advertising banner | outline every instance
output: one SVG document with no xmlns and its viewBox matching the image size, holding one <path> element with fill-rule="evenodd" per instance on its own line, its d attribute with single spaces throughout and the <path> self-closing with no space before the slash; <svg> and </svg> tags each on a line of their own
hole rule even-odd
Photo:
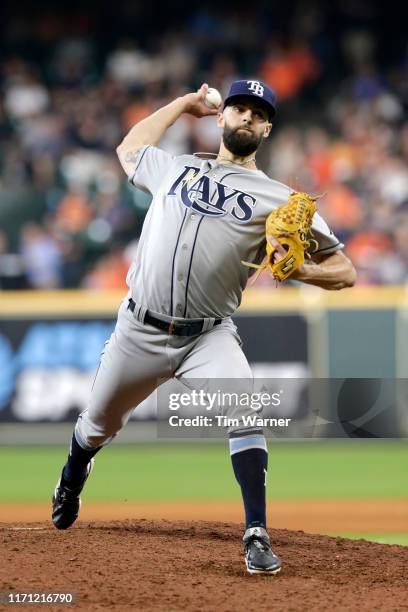
<svg viewBox="0 0 408 612">
<path fill-rule="evenodd" d="M 115 322 L 113 318 L 83 318 L 14 318 L 0 319 L 0 421 L 47 422 L 72 421 L 85 408 L 99 362 L 102 350 L 114 328 Z M 304 319 L 296 315 L 283 316 L 253 316 L 237 317 L 236 321 L 246 354 L 253 368 L 255 376 L 271 377 L 276 376 L 307 376 L 307 331 Z M 152 394 L 133 414 L 136 419 L 156 418 L 156 394 Z"/>
</svg>

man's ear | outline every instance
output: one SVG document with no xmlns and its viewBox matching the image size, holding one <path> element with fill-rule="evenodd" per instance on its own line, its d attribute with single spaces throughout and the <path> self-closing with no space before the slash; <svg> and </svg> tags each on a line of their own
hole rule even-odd
<svg viewBox="0 0 408 612">
<path fill-rule="evenodd" d="M 272 123 L 268 123 L 265 127 L 263 137 L 266 138 L 268 137 L 271 131 L 273 126 Z"/>
<path fill-rule="evenodd" d="M 223 112 L 219 112 L 217 115 L 217 125 L 219 128 L 223 128 L 224 126 L 224 117 Z"/>
</svg>

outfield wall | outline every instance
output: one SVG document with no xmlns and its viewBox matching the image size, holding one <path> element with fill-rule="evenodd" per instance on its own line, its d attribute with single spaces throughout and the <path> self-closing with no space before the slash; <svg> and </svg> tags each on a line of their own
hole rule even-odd
<svg viewBox="0 0 408 612">
<path fill-rule="evenodd" d="M 403 287 L 355 288 L 338 292 L 328 292 L 315 288 L 249 289 L 245 292 L 243 304 L 234 318 L 244 343 L 244 349 L 257 379 L 376 379 L 399 380 L 398 388 L 393 390 L 386 418 L 393 422 L 385 427 L 383 415 L 380 430 L 391 437 L 398 432 L 404 435 L 408 428 L 405 406 L 407 395 L 403 381 L 407 378 L 408 312 L 408 291 Z M 125 294 L 116 292 L 102 293 L 84 291 L 36 292 L 0 292 L 0 422 L 57 422 L 72 421 L 85 406 L 103 345 L 113 329 L 118 307 Z M 135 419 L 154 419 L 154 401 L 150 400 L 135 415 Z"/>
</svg>

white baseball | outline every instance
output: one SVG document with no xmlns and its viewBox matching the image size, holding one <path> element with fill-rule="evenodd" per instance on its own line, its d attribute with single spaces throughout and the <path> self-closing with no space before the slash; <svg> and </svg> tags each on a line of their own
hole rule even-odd
<svg viewBox="0 0 408 612">
<path fill-rule="evenodd" d="M 222 101 L 222 98 L 220 93 L 217 89 L 213 88 L 209 88 L 206 94 L 204 102 L 209 108 L 217 108 L 221 105 Z"/>
</svg>

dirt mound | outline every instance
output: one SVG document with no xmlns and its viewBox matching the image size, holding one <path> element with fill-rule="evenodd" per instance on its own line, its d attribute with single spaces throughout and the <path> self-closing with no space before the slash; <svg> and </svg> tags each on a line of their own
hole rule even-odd
<svg viewBox="0 0 408 612">
<path fill-rule="evenodd" d="M 408 610 L 408 547 L 384 545 L 284 530 L 270 530 L 273 547 L 284 561 L 284 569 L 276 576 L 250 576 L 245 569 L 241 546 L 242 526 L 211 522 L 129 520 L 91 523 L 79 522 L 70 530 L 59 532 L 46 523 L 0 524 L 0 542 L 2 561 L 0 568 L 0 591 L 23 591 L 74 592 L 76 597 L 74 610 L 118 610 L 216 612 L 258 610 L 300 611 L 305 610 L 385 610 Z M 71 606 L 48 606 L 47 610 L 70 610 Z"/>
</svg>

